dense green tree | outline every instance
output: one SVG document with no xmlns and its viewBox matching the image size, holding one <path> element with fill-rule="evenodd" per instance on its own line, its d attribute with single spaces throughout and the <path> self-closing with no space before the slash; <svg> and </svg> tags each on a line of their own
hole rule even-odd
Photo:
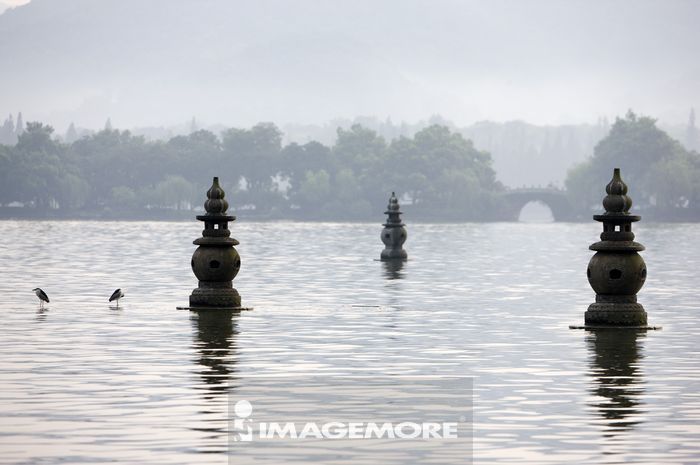
<svg viewBox="0 0 700 465">
<path fill-rule="evenodd" d="M 156 206 L 169 208 L 173 208 L 180 210 L 184 208 L 190 208 L 195 196 L 195 190 L 194 185 L 181 176 L 168 175 L 156 185 L 153 191 L 152 201 Z"/>
<path fill-rule="evenodd" d="M 224 159 L 223 168 L 233 177 L 244 176 L 246 188 L 253 196 L 271 191 L 273 184 L 273 177 L 279 174 L 282 169 L 280 158 L 282 135 L 281 131 L 272 123 L 260 123 L 249 129 L 230 128 L 222 133 L 222 145 L 224 153 Z"/>
<path fill-rule="evenodd" d="M 316 141 L 312 141 L 302 145 L 295 143 L 291 143 L 284 147 L 281 152 L 282 173 L 288 185 L 287 193 L 290 199 L 294 201 L 296 195 L 300 194 L 300 188 L 306 179 L 308 171 L 315 172 L 323 171 L 327 174 L 334 172 L 336 167 L 330 148 Z"/>
<path fill-rule="evenodd" d="M 139 207 L 139 200 L 136 193 L 132 188 L 125 186 L 112 187 L 109 204 L 114 207 L 127 210 Z"/>
<path fill-rule="evenodd" d="M 650 167 L 649 178 L 653 185 L 646 185 L 647 189 L 652 192 L 652 199 L 655 205 L 664 209 L 683 208 L 688 207 L 693 196 L 694 187 L 698 182 L 698 176 L 700 173 L 693 164 L 690 154 L 684 153 L 672 158 L 659 160 Z"/>
<path fill-rule="evenodd" d="M 13 153 L 10 147 L 0 144 L 0 205 L 6 204 L 15 200 L 15 196 L 12 190 L 11 176 L 12 164 L 12 160 L 11 158 Z"/>
<path fill-rule="evenodd" d="M 194 182 L 196 186 L 203 187 L 210 183 L 212 177 L 216 175 L 223 161 L 221 143 L 214 133 L 204 130 L 198 130 L 186 136 L 177 136 L 169 140 L 163 149 L 168 155 L 169 174 L 180 175 Z M 237 182 L 239 176 L 237 175 L 227 180 L 231 182 Z"/>
<path fill-rule="evenodd" d="M 385 140 L 374 131 L 366 128 L 358 124 L 353 124 L 349 130 L 338 128 L 336 144 L 333 148 L 333 152 L 338 161 L 345 166 L 350 168 L 359 175 L 363 175 L 372 171 L 380 167 L 387 147 Z"/>
<path fill-rule="evenodd" d="M 370 203 L 384 202 L 387 192 L 386 181 L 383 170 L 387 149 L 386 141 L 374 131 L 363 127 L 355 123 L 348 131 L 338 127 L 336 143 L 332 150 L 333 155 L 341 168 L 352 170 L 355 184 L 364 194 L 364 198 L 370 201 Z"/>
<path fill-rule="evenodd" d="M 318 171 L 307 171 L 298 191 L 297 200 L 303 208 L 312 209 L 328 202 L 331 197 L 330 175 L 323 169 Z"/>
<path fill-rule="evenodd" d="M 21 195 L 20 201 L 30 201 L 41 207 L 75 208 L 83 205 L 89 193 L 89 184 L 82 176 L 77 160 L 66 146 L 52 138 L 53 128 L 38 122 L 27 122 L 25 131 L 19 137 L 15 152 L 18 162 L 16 166 L 20 187 L 17 192 Z"/>
<path fill-rule="evenodd" d="M 63 208 L 71 209 L 80 208 L 86 204 L 90 191 L 90 186 L 87 180 L 81 177 L 77 167 L 70 167 L 72 169 L 63 171 L 58 181 L 58 190 L 56 194 L 56 198 L 59 205 Z"/>
<path fill-rule="evenodd" d="M 426 198 L 430 199 L 435 197 L 432 184 L 429 179 L 431 175 L 428 171 L 430 162 L 419 149 L 413 138 L 401 137 L 393 141 L 390 146 L 387 155 L 384 170 L 388 175 L 388 180 L 391 185 L 391 190 L 401 194 L 407 193 L 412 203 L 417 204 L 423 203 Z"/>
<path fill-rule="evenodd" d="M 393 182 L 399 192 L 406 192 L 414 203 L 430 209 L 444 210 L 459 217 L 466 218 L 482 215 L 486 206 L 490 207 L 492 203 L 485 200 L 486 195 L 501 188 L 496 181 L 495 173 L 491 166 L 491 159 L 489 154 L 475 149 L 471 141 L 465 139 L 461 134 L 452 132 L 448 127 L 434 125 L 417 132 L 413 139 L 402 137 L 394 141 L 391 145 L 384 172 L 391 173 Z"/>
<path fill-rule="evenodd" d="M 26 130 L 19 135 L 17 144 L 14 151 L 14 161 L 11 176 L 12 191 L 16 192 L 18 201 L 27 202 L 43 208 L 56 206 L 57 198 L 60 191 L 62 172 L 61 159 L 60 157 L 63 147 L 52 139 L 53 127 L 30 121 L 26 126 Z"/>
<path fill-rule="evenodd" d="M 185 209 L 201 205 L 202 195 L 214 175 L 223 177 L 232 208 L 243 208 L 262 217 L 293 215 L 303 218 L 363 219 L 375 216 L 385 204 L 388 194 L 393 190 L 413 201 L 412 207 L 431 213 L 433 217 L 478 218 L 489 204 L 489 196 L 499 190 L 488 154 L 475 150 L 471 142 L 446 127 L 435 125 L 418 132 L 413 138 L 401 137 L 389 145 L 375 132 L 358 125 L 338 130 L 338 140 L 332 148 L 313 141 L 303 144 L 290 144 L 283 148 L 280 129 L 269 123 L 261 123 L 249 129 L 232 128 L 223 132 L 221 140 L 210 131 L 200 130 L 162 142 L 145 140 L 128 132 L 110 128 L 63 145 L 53 137 L 53 129 L 40 123 L 29 123 L 14 146 L 0 146 L 0 205 L 18 201 L 28 206 L 68 209 L 80 207 L 89 212 L 108 210 L 122 214 L 142 208 Z"/>
<path fill-rule="evenodd" d="M 599 208 L 603 195 L 601 189 L 601 180 L 599 179 L 597 183 L 592 179 L 591 174 L 593 170 L 591 166 L 592 162 L 591 159 L 570 168 L 565 183 L 569 200 L 574 210 L 585 212 L 594 207 Z"/>
<path fill-rule="evenodd" d="M 147 144 L 144 138 L 139 136 L 133 136 L 129 131 L 109 130 L 104 130 L 90 136 L 81 138 L 71 146 L 71 151 L 76 161 L 81 167 L 84 178 L 88 180 L 90 187 L 89 202 L 91 206 L 96 207 L 109 204 L 113 188 L 120 186 L 142 186 L 153 185 L 163 178 L 169 166 L 167 154 L 161 148 L 162 144 L 158 143 Z"/>
<path fill-rule="evenodd" d="M 596 145 L 593 156 L 587 161 L 572 168 L 566 181 L 568 193 L 574 205 L 583 209 L 600 208 L 600 203 L 604 193 L 600 188 L 610 179 L 613 168 L 620 168 L 624 179 L 630 187 L 630 194 L 634 199 L 637 207 L 645 208 L 664 207 L 664 208 L 693 206 L 691 202 L 695 183 L 698 178 L 697 163 L 697 154 L 685 150 L 681 144 L 656 127 L 656 121 L 651 118 L 637 115 L 630 111 L 622 118 L 617 118 L 608 135 Z"/>
</svg>

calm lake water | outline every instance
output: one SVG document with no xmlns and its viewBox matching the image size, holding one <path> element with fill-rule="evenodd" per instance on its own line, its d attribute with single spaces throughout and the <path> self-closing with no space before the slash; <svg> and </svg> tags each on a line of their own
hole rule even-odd
<svg viewBox="0 0 700 465">
<path fill-rule="evenodd" d="M 639 296 L 658 332 L 568 330 L 568 324 L 583 323 L 583 313 L 595 297 L 586 280 L 588 245 L 598 239 L 600 224 L 409 224 L 408 263 L 395 270 L 378 261 L 380 224 L 270 223 L 233 222 L 231 234 L 241 242 L 242 270 L 234 282 L 249 310 L 238 315 L 201 316 L 175 308 L 185 304 L 196 283 L 189 262 L 202 226 L 193 220 L 189 223 L 0 221 L 0 286 L 4 319 L 0 332 L 0 462 L 5 463 L 252 463 L 295 463 L 471 463 L 565 463 L 700 463 L 700 315 L 699 311 L 700 225 L 634 225 L 650 274 Z M 237 448 L 231 444 L 230 402 L 248 395 L 305 417 L 334 405 L 328 389 L 303 397 L 294 387 L 324 384 L 355 387 L 355 407 L 371 416 L 372 396 L 360 396 L 361 386 L 395 379 L 397 388 L 415 389 L 425 379 L 420 402 L 433 402 L 431 414 L 450 415 L 449 400 L 468 393 L 473 403 L 473 441 L 446 441 L 436 453 L 423 442 L 309 440 Z M 41 311 L 31 289 L 40 286 L 52 301 Z M 106 299 L 117 286 L 127 293 L 118 309 Z M 402 403 L 397 400 L 376 400 L 376 408 L 392 406 L 398 416 Z M 458 388 L 440 379 L 463 381 Z"/>
</svg>

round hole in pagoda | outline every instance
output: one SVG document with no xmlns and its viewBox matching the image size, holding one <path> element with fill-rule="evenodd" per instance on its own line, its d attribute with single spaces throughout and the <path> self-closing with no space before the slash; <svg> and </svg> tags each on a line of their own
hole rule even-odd
<svg viewBox="0 0 700 465">
<path fill-rule="evenodd" d="M 220 266 L 220 262 L 216 260 L 211 260 L 209 263 L 210 268 L 219 268 Z"/>
<path fill-rule="evenodd" d="M 622 271 L 618 269 L 611 269 L 609 273 L 610 279 L 616 280 L 621 278 L 622 274 Z"/>
</svg>

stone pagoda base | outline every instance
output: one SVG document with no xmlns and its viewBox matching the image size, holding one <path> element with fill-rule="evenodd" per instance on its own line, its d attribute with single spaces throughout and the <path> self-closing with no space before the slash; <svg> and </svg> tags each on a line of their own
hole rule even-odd
<svg viewBox="0 0 700 465">
<path fill-rule="evenodd" d="M 585 325 L 628 326 L 647 326 L 647 314 L 642 305 L 636 302 L 595 302 L 590 305 L 585 313 Z"/>
<path fill-rule="evenodd" d="M 236 289 L 232 288 L 230 283 L 221 283 L 222 287 L 215 287 L 210 285 L 214 283 L 200 283 L 199 287 L 193 290 L 189 298 L 190 307 L 241 307 L 241 297 Z"/>
</svg>

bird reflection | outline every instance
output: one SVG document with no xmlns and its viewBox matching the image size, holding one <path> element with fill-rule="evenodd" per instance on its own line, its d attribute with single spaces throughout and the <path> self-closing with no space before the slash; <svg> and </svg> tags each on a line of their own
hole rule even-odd
<svg viewBox="0 0 700 465">
<path fill-rule="evenodd" d="M 206 387 L 205 399 L 211 399 L 227 393 L 235 374 L 236 352 L 235 339 L 237 332 L 236 313 L 231 311 L 211 310 L 213 311 L 200 311 L 193 315 L 192 319 L 196 335 L 194 346 L 197 353 L 196 362 L 202 367 L 199 373 Z"/>
<path fill-rule="evenodd" d="M 645 337 L 645 332 L 628 329 L 611 329 L 600 330 L 590 333 L 587 339 L 587 344 L 591 355 L 590 359 L 591 367 L 589 373 L 593 378 L 594 386 L 591 392 L 599 398 L 597 403 L 592 404 L 605 421 L 607 428 L 604 436 L 613 437 L 622 432 L 632 429 L 642 421 L 637 419 L 640 413 L 641 397 L 644 393 L 642 373 L 639 369 L 639 363 L 643 358 L 640 341 Z"/>
<path fill-rule="evenodd" d="M 47 316 L 48 309 L 47 309 L 43 307 L 36 311 L 36 321 L 45 321 Z"/>
<path fill-rule="evenodd" d="M 391 260 L 383 260 L 382 262 L 386 279 L 393 280 L 397 279 L 401 279 L 404 277 L 402 272 L 404 265 L 405 260 L 399 259 L 395 259 Z"/>
</svg>

